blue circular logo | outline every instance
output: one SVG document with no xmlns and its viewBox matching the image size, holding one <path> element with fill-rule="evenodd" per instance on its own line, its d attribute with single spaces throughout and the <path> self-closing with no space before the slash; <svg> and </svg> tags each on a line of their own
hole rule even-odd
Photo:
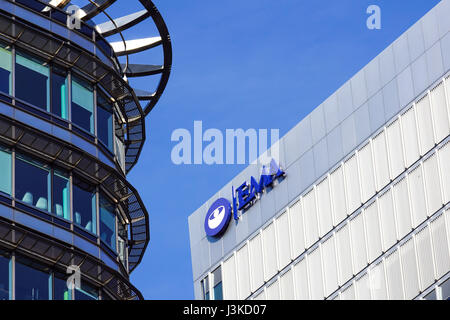
<svg viewBox="0 0 450 320">
<path fill-rule="evenodd" d="M 204 224 L 205 228 L 206 234 L 213 237 L 217 236 L 224 232 L 230 221 L 231 217 L 231 205 L 229 201 L 223 198 L 220 198 L 213 203 L 209 209 L 206 215 Z"/>
</svg>

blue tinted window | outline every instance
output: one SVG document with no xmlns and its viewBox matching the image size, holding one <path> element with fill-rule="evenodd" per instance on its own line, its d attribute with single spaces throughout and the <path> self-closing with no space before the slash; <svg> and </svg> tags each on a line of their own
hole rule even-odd
<svg viewBox="0 0 450 320">
<path fill-rule="evenodd" d="M 70 182 L 68 178 L 64 175 L 55 171 L 53 175 L 53 203 L 52 212 L 58 216 L 67 220 L 70 220 Z"/>
<path fill-rule="evenodd" d="M 0 166 L 1 170 L 0 181 L 0 191 L 10 195 L 11 193 L 11 186 L 12 176 L 11 178 L 12 159 L 10 151 L 5 148 L 0 147 Z"/>
<path fill-rule="evenodd" d="M 9 300 L 10 277 L 10 259 L 0 256 L 0 300 Z"/>
<path fill-rule="evenodd" d="M 71 289 L 70 291 L 67 285 L 66 280 L 63 276 L 55 275 L 54 278 L 54 287 L 53 300 L 71 300 Z"/>
<path fill-rule="evenodd" d="M 16 97 L 44 110 L 49 111 L 49 92 L 49 69 L 46 63 L 21 53 L 16 54 L 15 75 L 15 84 L 16 82 L 15 93 Z"/>
<path fill-rule="evenodd" d="M 111 104 L 108 102 L 106 97 L 99 92 L 97 103 L 97 135 L 100 141 L 104 143 L 112 152 L 113 149 L 113 113 Z"/>
<path fill-rule="evenodd" d="M 67 78 L 65 72 L 54 67 L 52 70 L 52 97 L 51 101 L 52 113 L 64 119 L 68 119 L 68 103 L 67 98 L 68 94 L 67 85 Z"/>
<path fill-rule="evenodd" d="M 50 187 L 50 173 L 48 169 L 39 163 L 31 160 L 26 159 L 21 156 L 16 157 L 15 180 L 16 192 L 15 194 L 16 198 L 28 204 L 36 207 L 42 210 L 49 211 Z"/>
<path fill-rule="evenodd" d="M 51 279 L 50 274 L 28 266 L 23 264 L 19 262 L 16 262 L 15 267 L 15 300 L 50 300 L 50 295 L 49 293 L 50 289 Z"/>
<path fill-rule="evenodd" d="M 6 47 L 2 44 L 0 44 L 0 91 L 7 94 L 12 95 L 12 58 L 10 49 Z"/>
<path fill-rule="evenodd" d="M 82 282 L 81 284 L 81 288 L 76 288 L 75 291 L 75 300 L 98 300 L 98 291 L 94 288 L 92 286 L 85 284 L 87 283 Z"/>
<path fill-rule="evenodd" d="M 101 194 L 100 199 L 100 236 L 102 241 L 103 241 L 115 251 L 116 249 L 116 235 L 115 210 L 114 205 L 103 196 Z"/>
<path fill-rule="evenodd" d="M 223 296 L 222 281 L 215 286 L 213 290 L 214 290 L 214 300 L 223 300 Z"/>
<path fill-rule="evenodd" d="M 73 219 L 75 224 L 79 226 L 92 233 L 96 234 L 96 199 L 95 194 L 93 189 L 86 184 L 82 183 L 74 183 L 73 188 L 73 210 L 74 214 Z"/>
<path fill-rule="evenodd" d="M 94 116 L 93 112 L 94 104 L 94 99 L 93 90 L 91 86 L 83 81 L 74 78 L 72 81 L 72 122 L 78 126 L 91 133 L 94 133 Z"/>
</svg>

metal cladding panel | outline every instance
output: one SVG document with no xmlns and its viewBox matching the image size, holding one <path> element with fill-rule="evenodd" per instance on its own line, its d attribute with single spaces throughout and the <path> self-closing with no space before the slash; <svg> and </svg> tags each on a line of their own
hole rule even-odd
<svg viewBox="0 0 450 320">
<path fill-rule="evenodd" d="M 233 255 L 223 263 L 223 272 L 222 276 L 223 280 L 223 295 L 225 300 L 235 300 L 238 298 L 237 289 L 236 267 L 235 256 Z"/>
<path fill-rule="evenodd" d="M 399 254 L 398 249 L 385 258 L 386 264 L 386 270 L 388 286 L 389 298 L 391 300 L 399 300 L 404 299 L 403 288 L 402 273 L 400 263 Z"/>
<path fill-rule="evenodd" d="M 284 268 L 287 264 L 291 262 L 290 238 L 289 217 L 287 212 L 285 211 L 275 221 L 277 237 L 277 247 L 279 266 L 280 270 Z"/>
<path fill-rule="evenodd" d="M 419 278 L 415 246 L 413 237 L 402 245 L 400 249 L 400 253 L 403 279 L 405 296 L 406 299 L 413 299 L 417 294 L 420 290 L 419 285 Z"/>
<path fill-rule="evenodd" d="M 253 292 L 257 290 L 261 286 L 264 284 L 264 275 L 263 260 L 263 256 L 261 239 L 261 235 L 259 232 L 256 236 L 249 241 L 250 268 L 251 280 L 251 291 Z"/>
<path fill-rule="evenodd" d="M 386 278 L 385 271 L 384 260 L 382 260 L 370 269 L 370 283 L 371 293 L 372 299 L 377 300 L 387 300 L 388 296 L 386 284 Z"/>
<path fill-rule="evenodd" d="M 427 207 L 426 209 L 425 191 L 423 177 L 422 168 L 421 164 L 408 174 L 408 186 L 410 191 L 411 199 L 411 203 L 413 215 L 413 228 L 417 227 L 420 223 L 426 219 Z"/>
<path fill-rule="evenodd" d="M 394 245 L 397 239 L 396 234 L 396 227 L 394 209 L 392 198 L 392 192 L 390 188 L 388 191 L 381 195 L 378 199 L 379 205 L 379 209 L 382 235 L 383 251 L 387 251 L 390 247 Z"/>
<path fill-rule="evenodd" d="M 339 278 L 339 285 L 342 285 L 352 277 L 353 273 L 352 260 L 351 247 L 350 234 L 348 224 L 347 224 L 342 228 L 336 232 L 336 243 L 338 251 Z"/>
<path fill-rule="evenodd" d="M 324 286 L 325 296 L 329 296 L 333 292 L 335 291 L 338 286 L 338 276 L 337 256 L 335 242 L 335 237 L 331 237 L 325 241 L 322 245 L 323 266 L 324 272 L 323 271 L 324 277 Z"/>
<path fill-rule="evenodd" d="M 373 146 L 374 150 L 373 151 L 375 168 L 376 178 L 376 188 L 378 192 L 389 182 L 389 166 L 387 154 L 387 149 L 385 137 L 385 131 L 381 131 L 373 140 Z"/>
<path fill-rule="evenodd" d="M 367 235 L 367 239 L 368 255 L 369 261 L 372 261 L 381 254 L 382 250 L 381 234 L 380 227 L 377 202 L 373 202 L 371 205 L 364 209 L 363 214 L 365 218 L 365 224 Z"/>
<path fill-rule="evenodd" d="M 295 296 L 294 286 L 293 275 L 293 271 L 290 269 L 280 277 L 281 298 L 281 300 L 294 300 Z"/>
<path fill-rule="evenodd" d="M 277 280 L 267 287 L 266 291 L 267 299 L 270 300 L 280 300 L 280 285 L 278 279 Z"/>
<path fill-rule="evenodd" d="M 328 177 L 318 184 L 316 189 L 318 202 L 317 204 L 318 206 L 319 231 L 319 236 L 322 237 L 330 230 L 332 229 L 333 223 L 333 217 L 331 209 L 331 202 L 329 181 L 330 179 Z"/>
<path fill-rule="evenodd" d="M 430 286 L 433 282 L 435 278 L 434 275 L 434 271 L 432 251 L 430 234 L 428 225 L 416 235 L 416 243 L 420 276 L 421 289 L 422 291 Z"/>
<path fill-rule="evenodd" d="M 361 300 L 369 300 L 371 299 L 370 286 L 370 279 L 368 273 L 365 273 L 364 275 L 358 278 L 355 282 L 356 299 Z"/>
<path fill-rule="evenodd" d="M 367 264 L 367 253 L 365 237 L 366 234 L 364 226 L 364 217 L 361 213 L 357 216 L 351 220 L 350 225 L 352 246 L 353 250 L 352 251 L 353 260 L 354 274 L 356 274 L 362 270 Z"/>
<path fill-rule="evenodd" d="M 397 229 L 397 238 L 400 239 L 407 235 L 412 229 L 410 202 L 409 198 L 407 180 L 406 178 L 403 178 L 393 185 L 393 193 L 395 208 L 395 214 Z"/>
<path fill-rule="evenodd" d="M 340 300 L 355 300 L 356 297 L 355 288 L 353 284 L 350 284 L 345 290 L 341 292 L 340 296 Z"/>
<path fill-rule="evenodd" d="M 443 190 L 444 202 L 447 203 L 450 201 L 450 161 L 447 160 L 450 159 L 450 142 L 448 142 L 438 151 L 440 170 L 442 185 Z"/>
<path fill-rule="evenodd" d="M 292 205 L 289 209 L 289 218 L 291 226 L 291 236 L 292 258 L 296 257 L 303 253 L 305 249 L 305 241 L 303 223 L 302 212 L 302 208 L 300 200 Z"/>
<path fill-rule="evenodd" d="M 433 118 L 433 122 L 435 130 L 435 140 L 440 141 L 450 134 L 449 115 L 447 110 L 446 97 L 445 87 L 443 81 L 431 91 L 431 106 Z"/>
<path fill-rule="evenodd" d="M 419 157 L 419 147 L 417 126 L 416 119 L 415 108 L 411 107 L 402 115 L 401 119 L 402 127 L 402 131 L 405 138 L 403 141 L 403 145 L 405 152 L 405 165 L 408 167 L 412 165 Z"/>
<path fill-rule="evenodd" d="M 397 119 L 387 127 L 387 135 L 389 155 L 389 161 L 391 173 L 390 175 L 391 179 L 393 179 L 402 173 L 405 169 L 404 159 L 403 152 L 403 144 L 401 132 L 400 120 Z"/>
<path fill-rule="evenodd" d="M 348 209 L 348 213 L 354 212 L 361 204 L 360 188 L 359 175 L 358 164 L 356 154 L 349 159 L 345 162 L 344 167 L 344 173 L 347 202 Z"/>
<path fill-rule="evenodd" d="M 434 143 L 434 136 L 430 105 L 430 100 L 428 95 L 419 101 L 416 105 L 416 109 L 418 126 L 419 136 L 420 154 L 423 156 L 427 151 L 433 147 Z"/>
<path fill-rule="evenodd" d="M 243 299 L 247 298 L 250 294 L 251 290 L 250 276 L 249 263 L 249 257 L 248 246 L 246 243 L 242 248 L 237 251 L 236 256 L 236 265 L 238 272 L 237 271 L 238 281 L 238 299 Z"/>
<path fill-rule="evenodd" d="M 432 243 L 435 263 L 436 277 L 438 279 L 440 278 L 450 270 L 450 253 L 446 228 L 445 223 L 445 217 L 442 213 L 438 218 L 431 222 L 431 227 Z"/>
<path fill-rule="evenodd" d="M 373 157 L 372 148 L 372 143 L 368 142 L 364 147 L 359 150 L 358 155 L 360 171 L 361 179 L 361 194 L 362 194 L 361 198 L 362 202 L 365 202 L 371 198 L 375 192 L 375 184 L 374 167 L 372 157 Z"/>
<path fill-rule="evenodd" d="M 310 285 L 311 299 L 316 300 L 324 298 L 323 283 L 323 279 L 321 251 L 320 247 L 318 247 L 309 254 L 307 259 L 308 269 L 308 273 L 310 281 Z"/>
<path fill-rule="evenodd" d="M 442 198 L 439 169 L 438 164 L 438 160 L 435 152 L 433 155 L 425 160 L 423 164 L 425 185 L 427 202 L 428 210 L 428 215 L 432 214 L 442 207 L 443 203 Z"/>
<path fill-rule="evenodd" d="M 315 189 L 313 189 L 305 195 L 302 199 L 303 207 L 303 213 L 305 225 L 305 234 L 306 246 L 307 248 L 317 241 L 319 237 L 318 232 L 318 225 L 316 205 Z"/>
<path fill-rule="evenodd" d="M 301 260 L 301 261 L 294 265 L 293 269 L 296 292 L 296 299 L 299 300 L 307 300 L 310 298 L 309 289 L 309 284 L 310 278 L 308 274 L 307 265 L 306 259 L 305 258 Z"/>
<path fill-rule="evenodd" d="M 333 172 L 332 172 L 330 177 L 331 181 L 332 199 L 333 208 L 334 216 L 334 225 L 339 224 L 347 215 L 347 209 L 345 197 L 345 191 L 343 171 L 342 166 L 341 166 Z"/>
<path fill-rule="evenodd" d="M 278 269 L 276 246 L 276 240 L 275 227 L 272 221 L 270 225 L 265 228 L 262 232 L 262 237 L 264 260 L 264 280 L 267 281 L 271 278 L 277 273 Z"/>
</svg>

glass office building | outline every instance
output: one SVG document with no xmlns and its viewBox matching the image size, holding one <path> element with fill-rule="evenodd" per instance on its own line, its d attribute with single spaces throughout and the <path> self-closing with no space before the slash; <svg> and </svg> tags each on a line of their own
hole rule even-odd
<svg viewBox="0 0 450 320">
<path fill-rule="evenodd" d="M 205 225 L 216 227 L 214 214 L 210 214 L 216 200 L 223 197 L 233 204 L 232 194 L 246 181 L 257 176 L 261 168 L 255 165 L 249 166 L 189 217 L 189 225 L 195 299 L 449 299 L 450 293 L 450 86 L 450 1 L 444 0 L 430 11 L 290 131 L 278 142 L 279 162 L 286 175 L 263 193 L 237 220 L 233 219 L 219 237 L 206 236 Z"/>
<path fill-rule="evenodd" d="M 126 179 L 127 174 L 137 162 L 145 140 L 145 117 L 156 104 L 164 89 L 170 73 L 171 59 L 171 47 L 169 34 L 162 18 L 151 0 L 137 0 L 130 6 L 130 1 L 99 0 L 91 1 L 75 1 L 77 6 L 66 0 L 0 0 L 0 300 L 128 300 L 143 299 L 142 294 L 130 282 L 130 274 L 140 263 L 149 241 L 149 220 L 147 211 L 137 191 Z M 157 79 L 154 93 L 132 88 L 131 80 L 136 77 L 149 77 Z M 149 49 L 161 52 L 161 64 L 133 64 L 135 54 L 145 55 Z M 156 32 L 143 39 L 128 39 L 127 33 L 136 25 L 148 24 L 147 29 Z M 118 7 L 124 16 L 112 18 L 111 12 L 118 12 Z M 140 7 L 138 12 L 127 12 L 128 7 Z M 118 41 L 108 41 L 110 36 Z"/>
</svg>

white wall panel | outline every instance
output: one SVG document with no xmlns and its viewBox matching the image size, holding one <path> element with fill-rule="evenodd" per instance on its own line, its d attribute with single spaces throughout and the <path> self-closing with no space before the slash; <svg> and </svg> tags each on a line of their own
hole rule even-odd
<svg viewBox="0 0 450 320">
<path fill-rule="evenodd" d="M 381 190 L 385 186 L 389 183 L 390 179 L 389 168 L 387 153 L 387 149 L 385 137 L 385 132 L 383 131 L 373 139 L 373 150 L 375 167 L 376 185 L 377 191 Z"/>
<path fill-rule="evenodd" d="M 436 211 L 442 207 L 442 200 L 440 182 L 440 178 L 437 158 L 437 154 L 433 154 L 433 155 L 424 161 L 423 164 L 426 191 L 428 210 L 428 215 L 434 214 Z"/>
<path fill-rule="evenodd" d="M 350 221 L 350 225 L 352 246 L 353 266 L 354 268 L 353 273 L 356 274 L 360 272 L 367 264 L 367 254 L 365 236 L 365 231 L 363 215 L 360 214 Z"/>
<path fill-rule="evenodd" d="M 251 289 L 253 292 L 255 291 L 264 284 L 263 256 L 262 250 L 261 235 L 259 234 L 252 238 L 249 242 L 250 269 L 251 279 Z"/>
<path fill-rule="evenodd" d="M 405 153 L 405 163 L 406 167 L 409 167 L 415 162 L 419 159 L 419 148 L 418 135 L 416 123 L 416 119 L 414 107 L 412 107 L 404 113 L 401 117 L 402 128 L 403 134 L 404 140 L 403 138 Z"/>
<path fill-rule="evenodd" d="M 250 295 L 251 291 L 250 275 L 249 258 L 248 247 L 246 243 L 242 248 L 238 250 L 236 254 L 237 265 L 238 289 L 238 298 L 241 300 L 246 299 Z"/>
<path fill-rule="evenodd" d="M 225 300 L 238 300 L 237 287 L 235 256 L 233 255 L 223 263 L 223 294 Z"/>
<path fill-rule="evenodd" d="M 408 241 L 403 244 L 400 248 L 400 252 L 401 260 L 403 275 L 403 279 L 405 295 L 405 299 L 411 300 L 412 299 L 419 294 L 420 290 L 419 285 L 419 276 L 417 266 L 417 262 L 414 244 L 414 241 L 411 237 Z"/>
<path fill-rule="evenodd" d="M 301 300 L 305 300 L 309 299 L 310 295 L 309 294 L 309 278 L 307 270 L 307 266 L 306 259 L 304 258 L 296 264 L 295 264 L 293 268 L 296 293 L 296 299 Z"/>
<path fill-rule="evenodd" d="M 269 286 L 267 287 L 266 291 L 267 299 L 270 300 L 280 300 L 280 290 L 279 281 L 277 280 Z"/>
<path fill-rule="evenodd" d="M 338 287 L 338 276 L 337 272 L 338 268 L 336 258 L 335 236 L 332 236 L 325 241 L 322 245 L 323 268 L 324 280 L 325 295 L 326 297 L 335 291 Z"/>
<path fill-rule="evenodd" d="M 445 223 L 445 218 L 442 213 L 438 218 L 434 220 L 431 224 L 432 243 L 435 263 L 436 274 L 436 278 L 440 278 L 450 270 L 450 256 L 448 242 L 447 233 Z"/>
<path fill-rule="evenodd" d="M 356 299 L 361 300 L 369 300 L 371 299 L 370 288 L 370 282 L 369 275 L 366 273 L 361 277 L 357 280 L 355 282 Z"/>
<path fill-rule="evenodd" d="M 409 233 L 412 229 L 410 202 L 408 192 L 408 186 L 406 178 L 404 178 L 399 181 L 393 186 L 394 199 L 397 230 L 397 235 L 398 239 L 401 239 Z"/>
<path fill-rule="evenodd" d="M 432 106 L 431 104 L 433 118 L 433 122 L 435 130 L 435 141 L 438 143 L 449 135 L 450 131 L 449 120 L 447 109 L 445 93 L 445 89 L 442 82 L 431 91 L 431 96 Z"/>
<path fill-rule="evenodd" d="M 293 300 L 295 299 L 294 286 L 293 276 L 293 272 L 292 270 L 288 270 L 287 272 L 283 274 L 280 278 L 281 298 L 283 300 Z"/>
<path fill-rule="evenodd" d="M 377 300 L 383 300 L 388 299 L 386 284 L 386 280 L 384 266 L 384 261 L 382 260 L 375 265 L 370 271 L 369 275 L 371 292 L 372 299 Z"/>
<path fill-rule="evenodd" d="M 318 202 L 319 226 L 319 236 L 321 237 L 331 230 L 333 226 L 333 220 L 331 208 L 331 200 L 330 193 L 329 180 L 330 179 L 326 178 L 318 184 L 316 189 Z"/>
<path fill-rule="evenodd" d="M 361 203 L 361 197 L 359 179 L 359 175 L 358 164 L 357 160 L 356 155 L 354 155 L 344 163 L 344 168 L 346 188 L 347 203 L 348 209 L 348 214 L 350 214 L 360 207 Z"/>
<path fill-rule="evenodd" d="M 338 231 L 337 230 L 336 237 L 336 243 L 338 251 L 339 278 L 339 285 L 343 285 L 347 281 L 353 276 L 352 264 L 351 243 L 349 229 L 348 225 L 346 225 Z"/>
<path fill-rule="evenodd" d="M 395 216 L 393 203 L 392 196 L 392 188 L 387 191 L 378 198 L 379 208 L 379 212 L 381 223 L 382 239 L 383 247 L 383 251 L 385 251 L 395 244 L 397 239 L 396 230 Z"/>
<path fill-rule="evenodd" d="M 361 198 L 362 202 L 365 202 L 371 198 L 375 193 L 375 184 L 374 167 L 372 157 L 372 145 L 373 144 L 369 143 L 359 150 L 358 155 L 359 166 L 360 170 L 361 182 Z"/>
<path fill-rule="evenodd" d="M 302 208 L 301 203 L 302 202 L 298 201 L 292 205 L 289 210 L 289 219 L 291 224 L 292 254 L 293 259 L 297 257 L 304 252 L 305 247 L 304 230 L 302 214 Z"/>
<path fill-rule="evenodd" d="M 421 287 L 421 292 L 428 287 L 433 283 L 434 279 L 434 271 L 432 251 L 430 235 L 428 226 L 423 229 L 415 236 L 418 261 Z"/>
<path fill-rule="evenodd" d="M 387 278 L 389 298 L 391 300 L 399 300 L 404 299 L 402 275 L 399 254 L 398 249 L 388 256 L 386 257 L 385 262 Z"/>
<path fill-rule="evenodd" d="M 310 285 L 311 299 L 316 300 L 320 300 L 324 298 L 323 282 L 320 247 L 317 247 L 314 251 L 310 252 L 307 259 L 308 269 L 308 273 L 310 277 Z"/>
<path fill-rule="evenodd" d="M 450 200 L 450 142 L 447 142 L 438 152 L 439 158 L 440 170 L 441 176 L 442 186 L 444 190 L 444 203 L 448 203 Z"/>
<path fill-rule="evenodd" d="M 334 225 L 339 224 L 347 215 L 347 210 L 345 196 L 345 187 L 343 175 L 343 171 L 342 166 L 337 169 L 331 173 L 331 178 L 332 200 L 333 207 Z"/>
<path fill-rule="evenodd" d="M 408 186 L 410 193 L 411 204 L 413 215 L 413 227 L 416 227 L 426 219 L 427 212 L 425 198 L 425 191 L 422 170 L 421 166 L 419 166 L 408 174 Z"/>
<path fill-rule="evenodd" d="M 364 217 L 365 223 L 365 227 L 367 234 L 367 243 L 368 255 L 369 263 L 373 261 L 381 254 L 382 250 L 381 235 L 380 224 L 378 214 L 378 207 L 376 202 L 373 202 L 371 205 L 364 209 L 363 213 L 365 218 Z"/>
<path fill-rule="evenodd" d="M 277 260 L 275 232 L 275 228 L 273 223 L 272 223 L 262 231 L 264 259 L 264 280 L 267 281 L 271 278 L 277 273 L 278 269 Z"/>
<path fill-rule="evenodd" d="M 400 120 L 396 120 L 387 127 L 388 148 L 389 152 L 389 160 L 391 175 L 389 176 L 393 179 L 402 173 L 405 169 L 404 159 L 403 152 L 403 145 L 400 124 Z"/>
<path fill-rule="evenodd" d="M 420 154 L 423 155 L 429 151 L 434 145 L 434 137 L 432 121 L 431 115 L 430 102 L 429 96 L 427 95 L 418 102 L 415 107 L 416 111 L 418 125 L 419 135 Z"/>
<path fill-rule="evenodd" d="M 303 205 L 302 211 L 304 216 L 305 229 L 306 241 L 306 247 L 308 248 L 314 243 L 318 240 L 319 236 L 318 235 L 318 226 L 316 204 L 315 193 L 315 189 L 313 189 L 305 195 L 304 195 L 302 199 Z"/>
<path fill-rule="evenodd" d="M 279 270 L 283 269 L 287 264 L 291 262 L 290 239 L 289 225 L 289 221 L 287 212 L 283 212 L 276 220 L 277 238 L 277 247 L 279 266 Z"/>
<path fill-rule="evenodd" d="M 355 300 L 356 298 L 354 285 L 352 284 L 343 291 L 340 294 L 340 300 Z"/>
</svg>

